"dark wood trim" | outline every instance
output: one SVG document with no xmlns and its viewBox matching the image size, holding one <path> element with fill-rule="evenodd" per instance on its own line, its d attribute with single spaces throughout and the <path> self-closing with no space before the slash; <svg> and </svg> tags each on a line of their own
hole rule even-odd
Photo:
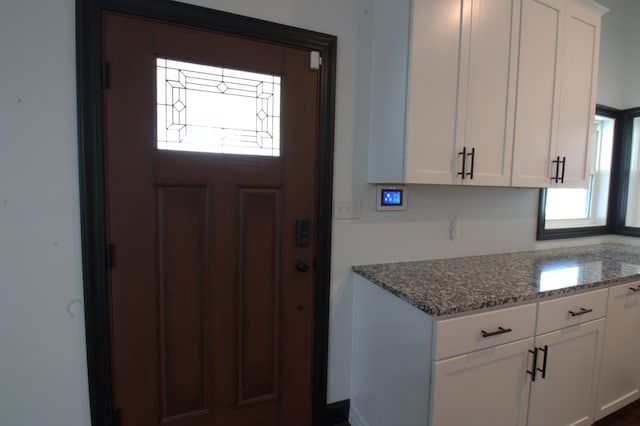
<svg viewBox="0 0 640 426">
<path fill-rule="evenodd" d="M 625 134 L 630 133 L 626 127 L 627 115 L 624 111 L 616 110 L 616 114 L 615 118 L 620 121 L 620 125 L 616 127 L 612 163 L 610 192 L 609 195 L 609 209 L 608 216 L 610 228 L 612 233 L 619 233 L 622 224 L 624 224 L 626 207 L 626 194 L 628 186 L 628 175 L 631 149 L 631 143 L 625 143 L 626 138 Z"/>
<path fill-rule="evenodd" d="M 345 399 L 347 400 L 338 401 L 327 405 L 322 420 L 322 425 L 336 425 L 348 422 L 349 411 L 350 409 L 350 399 Z"/>
<path fill-rule="evenodd" d="M 102 126 L 101 115 L 101 90 L 100 27 L 95 7 L 88 2 L 76 0 L 76 37 L 77 89 L 80 195 L 85 325 L 90 404 L 92 426 L 108 426 L 115 425 L 117 420 L 112 402 L 112 386 L 110 372 L 110 345 L 107 282 L 107 256 L 105 232 L 104 199 L 104 175 L 101 145 Z"/>
<path fill-rule="evenodd" d="M 344 412 L 344 404 L 326 405 L 328 352 L 328 326 L 329 320 L 333 158 L 337 45 L 335 36 L 315 32 L 168 0 L 76 0 L 76 31 L 78 118 L 81 220 L 84 292 L 88 372 L 92 426 L 115 426 L 116 420 L 113 409 L 110 354 L 109 308 L 108 304 L 105 223 L 104 178 L 102 144 L 102 117 L 101 76 L 102 64 L 101 13 L 106 10 L 147 17 L 270 41 L 282 44 L 319 51 L 322 57 L 319 128 L 318 174 L 315 287 L 315 308 L 313 378 L 313 419 L 315 425 L 323 425 L 335 416 L 334 412 Z"/>
<path fill-rule="evenodd" d="M 337 38 L 332 38 L 324 47 L 321 53 L 323 60 L 321 79 L 321 89 L 319 111 L 320 132 L 317 159 L 317 189 L 316 200 L 318 208 L 317 212 L 316 231 L 315 292 L 314 331 L 313 390 L 313 417 L 315 425 L 326 425 L 321 420 L 324 416 L 327 409 L 326 397 L 327 393 L 329 329 L 330 306 L 331 240 L 333 203 L 333 175 L 335 108 L 336 71 L 337 59 Z"/>
<path fill-rule="evenodd" d="M 616 214 L 619 211 L 615 203 L 619 198 L 618 193 L 619 189 L 615 182 L 617 177 L 616 172 L 619 173 L 618 169 L 615 165 L 619 164 L 620 154 L 618 151 L 621 146 L 620 135 L 620 130 L 622 127 L 623 115 L 621 110 L 601 105 L 596 105 L 596 114 L 616 119 L 614 131 L 614 151 L 612 157 L 612 174 L 609 185 L 609 197 L 607 219 L 606 225 L 601 226 L 579 227 L 551 229 L 545 229 L 545 213 L 546 195 L 547 189 L 541 189 L 539 195 L 537 229 L 536 237 L 537 241 L 546 240 L 585 237 L 609 234 L 614 232 L 615 222 L 612 213 Z"/>
<path fill-rule="evenodd" d="M 613 210 L 615 215 L 613 217 L 614 222 L 613 227 L 615 233 L 628 236 L 640 237 L 640 228 L 626 226 L 627 195 L 629 186 L 629 176 L 633 138 L 633 121 L 636 117 L 640 117 L 640 107 L 636 108 L 628 109 L 622 112 L 622 128 L 620 142 L 618 149 L 618 173 L 614 176 L 615 180 L 615 192 L 616 198 L 614 199 Z"/>
</svg>

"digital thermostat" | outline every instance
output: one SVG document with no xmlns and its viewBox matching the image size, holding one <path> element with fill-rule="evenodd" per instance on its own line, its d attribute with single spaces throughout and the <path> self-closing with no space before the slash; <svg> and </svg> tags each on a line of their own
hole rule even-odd
<svg viewBox="0 0 640 426">
<path fill-rule="evenodd" d="M 406 210 L 407 200 L 407 194 L 404 186 L 400 185 L 376 185 L 376 209 L 379 211 L 389 211 Z"/>
</svg>

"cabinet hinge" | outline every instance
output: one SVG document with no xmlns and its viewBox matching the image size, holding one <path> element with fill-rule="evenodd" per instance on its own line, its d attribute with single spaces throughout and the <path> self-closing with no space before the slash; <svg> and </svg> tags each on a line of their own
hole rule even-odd
<svg viewBox="0 0 640 426">
<path fill-rule="evenodd" d="M 113 266 L 113 244 L 109 243 L 106 247 L 105 255 L 106 259 L 106 265 L 107 269 L 111 269 Z"/>
<path fill-rule="evenodd" d="M 310 54 L 310 70 L 319 70 L 321 65 L 322 65 L 322 57 L 320 56 L 320 52 L 316 51 L 311 51 Z"/>
<path fill-rule="evenodd" d="M 107 61 L 103 61 L 102 63 L 101 74 L 101 85 L 103 89 L 105 89 L 109 88 L 109 65 Z"/>
</svg>

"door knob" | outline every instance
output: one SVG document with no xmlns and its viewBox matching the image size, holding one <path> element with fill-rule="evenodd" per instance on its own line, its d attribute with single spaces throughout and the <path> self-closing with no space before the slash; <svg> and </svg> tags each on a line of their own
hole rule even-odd
<svg viewBox="0 0 640 426">
<path fill-rule="evenodd" d="M 301 272 L 307 272 L 311 269 L 311 265 L 309 261 L 305 260 L 298 260 L 297 264 L 296 265 L 297 270 Z"/>
</svg>

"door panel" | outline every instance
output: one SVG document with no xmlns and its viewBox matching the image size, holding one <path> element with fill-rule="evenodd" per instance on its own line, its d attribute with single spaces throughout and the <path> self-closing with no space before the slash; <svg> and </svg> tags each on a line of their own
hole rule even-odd
<svg viewBox="0 0 640 426">
<path fill-rule="evenodd" d="M 280 298 L 279 279 L 279 271 L 273 267 L 279 263 L 279 245 L 278 236 L 280 232 L 280 191 L 276 189 L 255 190 L 251 189 L 240 189 L 240 227 L 241 243 L 239 260 L 240 264 L 239 299 L 240 324 L 238 329 L 239 349 L 239 373 L 240 377 L 239 404 L 245 404 L 260 399 L 277 397 L 278 389 L 278 332 L 279 328 L 278 303 Z"/>
<path fill-rule="evenodd" d="M 308 69 L 310 51 L 163 22 L 110 13 L 104 13 L 104 56 L 109 68 L 109 86 L 104 91 L 104 119 L 107 237 L 114 247 L 114 262 L 110 273 L 113 397 L 123 426 L 150 425 L 164 423 L 187 425 L 310 425 L 314 274 L 295 270 L 299 258 L 314 263 L 314 239 L 308 247 L 295 246 L 295 219 L 308 218 L 315 230 L 317 128 L 319 73 Z M 279 157 L 267 157 L 158 150 L 156 138 L 156 57 L 281 76 L 281 148 Z"/>
<path fill-rule="evenodd" d="M 554 105 L 558 96 L 555 83 L 557 79 L 556 64 L 558 60 L 557 54 L 561 37 L 562 3 L 557 0 L 524 0 L 522 4 L 517 91 L 512 181 L 512 186 L 535 187 L 547 187 L 550 182 L 550 159 L 556 151 L 556 129 L 557 125 L 554 121 Z"/>
<path fill-rule="evenodd" d="M 536 337 L 536 347 L 547 349 L 548 362 L 545 369 L 544 364 L 539 355 L 538 365 L 544 369 L 546 375 L 532 384 L 529 411 L 528 426 L 584 426 L 592 424 L 595 405 L 595 400 L 600 364 L 605 319 L 600 319 L 566 328 Z"/>
<path fill-rule="evenodd" d="M 169 418 L 180 414 L 196 412 L 206 408 L 209 385 L 203 378 L 207 376 L 207 367 L 210 363 L 210 354 L 205 343 L 210 333 L 208 325 L 211 308 L 207 294 L 207 284 L 211 278 L 209 267 L 210 245 L 207 237 L 210 227 L 210 189 L 206 187 L 197 188 L 183 187 L 157 187 L 159 242 L 158 240 L 160 310 L 163 314 L 159 319 L 163 398 L 163 418 Z M 188 329 L 183 326 L 184 322 L 189 324 Z"/>
<path fill-rule="evenodd" d="M 531 382 L 526 372 L 531 364 L 530 356 L 528 350 L 533 346 L 533 337 L 497 346 L 435 362 L 434 373 L 434 394 L 432 406 L 432 425 L 465 425 L 522 426 L 526 424 L 528 400 Z M 465 401 L 463 410 L 460 401 Z"/>
</svg>

